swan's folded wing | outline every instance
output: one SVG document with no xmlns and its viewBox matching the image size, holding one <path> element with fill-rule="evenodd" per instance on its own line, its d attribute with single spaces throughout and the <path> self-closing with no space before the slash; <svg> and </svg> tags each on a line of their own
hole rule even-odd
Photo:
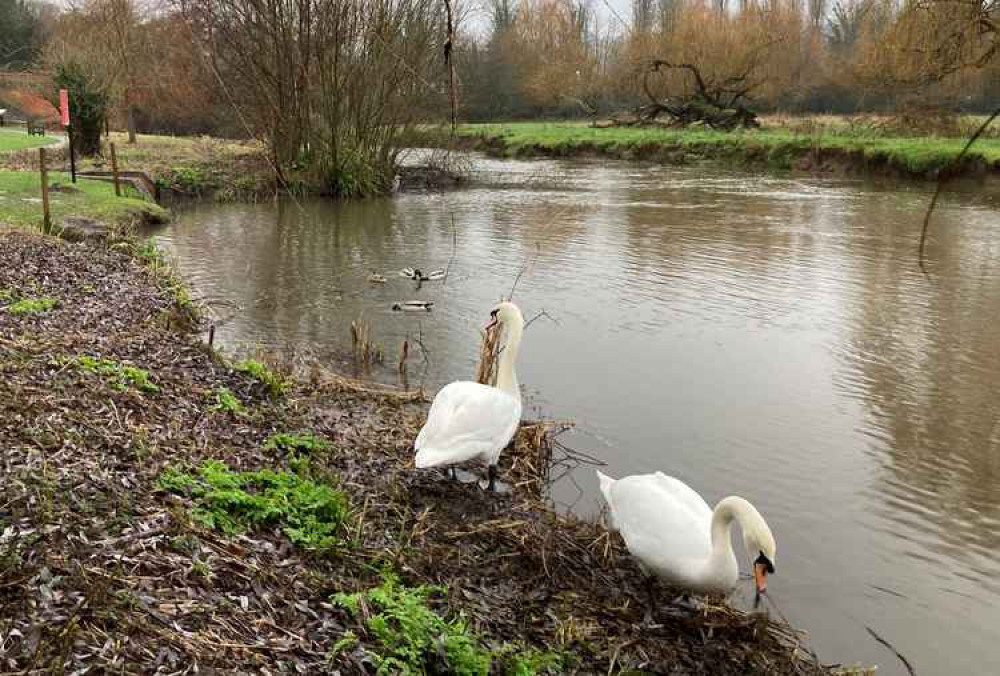
<svg viewBox="0 0 1000 676">
<path fill-rule="evenodd" d="M 449 384 L 439 392 L 431 406 L 426 423 L 418 435 L 415 445 L 418 454 L 417 465 L 425 467 L 461 463 L 484 455 L 492 462 L 495 454 L 505 446 L 516 431 L 520 417 L 520 405 L 515 399 L 495 388 L 476 383 L 463 381 Z"/>
<path fill-rule="evenodd" d="M 613 490 L 615 523 L 630 551 L 638 558 L 654 568 L 666 561 L 697 559 L 711 554 L 710 528 L 711 513 L 706 520 L 699 518 L 681 501 L 672 493 L 663 489 L 658 479 L 652 475 L 624 477 L 615 484 Z"/>
<path fill-rule="evenodd" d="M 678 503 L 686 508 L 698 519 L 710 523 L 712 516 L 712 509 L 699 494 L 682 481 L 658 471 L 654 475 L 657 486 L 671 495 Z"/>
</svg>

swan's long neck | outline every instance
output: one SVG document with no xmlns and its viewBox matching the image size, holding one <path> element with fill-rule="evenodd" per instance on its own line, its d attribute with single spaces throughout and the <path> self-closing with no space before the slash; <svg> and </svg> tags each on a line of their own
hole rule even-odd
<svg viewBox="0 0 1000 676">
<path fill-rule="evenodd" d="M 509 324 L 505 323 L 504 328 L 507 335 L 506 342 L 499 358 L 497 381 L 497 388 L 520 401 L 520 390 L 515 371 L 515 364 L 524 330 L 523 320 L 519 318 Z"/>
<path fill-rule="evenodd" d="M 706 567 L 706 576 L 721 578 L 733 578 L 729 584 L 735 583 L 738 572 L 738 565 L 732 545 L 731 532 L 733 520 L 741 520 L 748 504 L 743 498 L 733 496 L 722 499 L 716 506 L 713 512 L 711 523 L 711 536 L 712 552 Z"/>
</svg>

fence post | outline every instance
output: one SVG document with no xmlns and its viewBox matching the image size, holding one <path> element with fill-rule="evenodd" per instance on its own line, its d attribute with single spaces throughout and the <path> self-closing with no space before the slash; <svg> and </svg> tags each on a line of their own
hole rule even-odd
<svg viewBox="0 0 1000 676">
<path fill-rule="evenodd" d="M 51 231 L 51 219 L 49 203 L 49 191 L 46 160 L 46 148 L 39 148 L 40 170 L 43 211 L 43 233 L 48 235 Z"/>
<path fill-rule="evenodd" d="M 121 195 L 119 173 L 116 155 L 116 150 L 115 143 L 112 142 L 109 144 L 110 148 L 114 187 L 116 196 L 120 197 Z"/>
</svg>

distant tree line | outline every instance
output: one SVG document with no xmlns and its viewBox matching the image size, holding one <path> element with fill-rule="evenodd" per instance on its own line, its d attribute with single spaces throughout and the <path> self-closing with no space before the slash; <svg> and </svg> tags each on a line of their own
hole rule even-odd
<svg viewBox="0 0 1000 676">
<path fill-rule="evenodd" d="M 690 69 L 661 68 L 654 79 L 647 76 L 653 62 L 694 65 L 704 79 L 745 93 L 759 110 L 823 113 L 889 112 L 916 107 L 953 111 L 984 111 L 1000 102 L 1000 68 L 995 57 L 1000 6 L 993 0 L 632 0 L 630 15 L 599 18 L 593 7 L 606 5 L 590 0 L 486 0 L 485 31 L 467 34 L 459 49 L 465 118 L 475 120 L 553 115 L 578 116 L 648 104 L 651 93 L 658 101 L 691 95 L 699 84 Z"/>
<path fill-rule="evenodd" d="M 1000 103 L 998 0 L 633 0 L 628 16 L 615 16 L 589 0 L 451 0 L 456 34 L 449 35 L 445 0 L 75 0 L 59 8 L 36 0 L 0 0 L 0 69 L 42 69 L 73 88 L 92 121 L 77 120 L 82 148 L 97 151 L 102 124 L 137 132 L 201 133 L 258 138 L 267 144 L 276 175 L 290 185 L 305 179 L 337 194 L 365 194 L 391 185 L 398 136 L 413 124 L 443 122 L 450 117 L 450 80 L 445 53 L 455 60 L 459 119 L 482 120 L 554 116 L 598 118 L 629 110 L 639 119 L 684 123 L 694 120 L 752 126 L 755 111 L 855 113 L 860 112 L 982 111 Z"/>
</svg>

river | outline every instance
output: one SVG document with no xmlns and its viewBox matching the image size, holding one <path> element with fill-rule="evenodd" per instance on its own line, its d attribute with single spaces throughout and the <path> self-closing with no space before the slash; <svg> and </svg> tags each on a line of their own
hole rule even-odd
<svg viewBox="0 0 1000 676">
<path fill-rule="evenodd" d="M 472 186 L 443 194 L 402 193 L 394 197 L 344 203 L 321 201 L 187 206 L 156 236 L 178 263 L 181 274 L 222 319 L 215 338 L 231 353 L 263 348 L 328 357 L 350 348 L 350 321 L 364 315 L 390 363 L 370 375 L 392 382 L 401 341 L 411 338 L 408 383 L 430 387 L 472 376 L 488 311 L 524 268 L 514 296 L 528 317 L 547 312 L 528 328 L 517 368 L 533 414 L 577 421 L 563 442 L 604 461 L 611 476 L 660 470 L 685 480 L 710 502 L 738 493 L 758 506 L 777 537 L 778 556 L 768 595 L 825 661 L 879 666 L 879 674 L 905 673 L 899 661 L 866 632 L 867 625 L 893 644 L 923 674 L 997 672 L 1000 664 L 1000 191 L 964 184 L 946 192 L 935 215 L 925 276 L 915 261 L 920 226 L 931 186 L 841 179 L 802 178 L 582 160 L 503 161 L 474 156 Z M 592 515 L 598 507 L 596 479 L 588 466 L 553 487 L 559 505 Z M 402 267 L 449 268 L 449 279 L 420 288 L 395 274 Z M 393 313 L 393 301 L 433 299 L 431 313 Z M 366 282 L 371 269 L 388 276 L 386 285 Z M 746 582 L 733 602 L 747 603 Z"/>
</svg>

